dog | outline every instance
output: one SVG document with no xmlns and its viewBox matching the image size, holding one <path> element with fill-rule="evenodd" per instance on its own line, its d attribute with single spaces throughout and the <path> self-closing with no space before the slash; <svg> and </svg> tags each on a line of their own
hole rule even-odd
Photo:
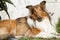
<svg viewBox="0 0 60 40">
<path fill-rule="evenodd" d="M 43 1 L 39 4 L 34 6 L 30 5 L 29 5 L 25 7 L 29 9 L 29 16 L 17 18 L 16 20 L 0 20 L 0 33 L 1 31 L 0 35 L 6 35 L 4 34 L 11 35 L 12 35 L 17 38 L 17 37 L 22 36 L 35 37 L 47 37 L 56 36 L 51 34 L 56 33 L 55 29 L 54 28 L 50 23 L 51 19 L 50 21 L 50 17 L 48 13 L 49 12 L 44 11 L 46 10 L 45 7 L 46 1 Z"/>
<path fill-rule="evenodd" d="M 32 10 L 31 12 L 34 12 L 34 13 L 30 13 L 31 15 L 27 17 L 24 17 L 18 18 L 15 20 L 0 20 L 0 33 L 1 31 L 0 35 L 5 35 L 5 34 L 9 35 L 18 36 L 29 36 L 36 35 L 41 32 L 41 30 L 37 28 L 35 28 L 36 24 L 35 26 L 35 20 L 41 21 L 39 20 L 41 20 L 40 16 L 42 15 L 39 15 L 35 14 L 35 13 L 36 12 Z M 25 7 L 28 8 L 28 6 Z M 37 5 L 36 7 L 38 7 Z M 35 6 L 34 9 L 35 10 Z M 43 3 L 43 2 L 42 1 L 42 3 Z M 38 13 L 38 12 L 37 11 L 37 13 Z M 39 17 L 38 18 L 38 16 L 39 16 Z M 31 22 L 30 23 L 30 21 L 31 21 Z M 32 25 L 31 26 L 31 24 L 32 24 Z"/>
</svg>

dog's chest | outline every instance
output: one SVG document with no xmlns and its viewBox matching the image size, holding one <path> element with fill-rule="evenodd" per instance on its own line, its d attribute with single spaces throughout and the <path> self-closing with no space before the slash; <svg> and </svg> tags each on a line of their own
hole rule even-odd
<svg viewBox="0 0 60 40">
<path fill-rule="evenodd" d="M 33 19 L 29 18 L 27 18 L 27 22 L 30 27 L 34 26 L 35 28 L 36 24 L 35 26 L 35 21 Z"/>
<path fill-rule="evenodd" d="M 36 27 L 40 29 L 45 32 L 52 33 L 56 31 L 54 31 L 55 29 L 50 23 L 48 18 L 47 18 L 45 19 L 44 20 L 40 22 L 36 21 Z"/>
</svg>

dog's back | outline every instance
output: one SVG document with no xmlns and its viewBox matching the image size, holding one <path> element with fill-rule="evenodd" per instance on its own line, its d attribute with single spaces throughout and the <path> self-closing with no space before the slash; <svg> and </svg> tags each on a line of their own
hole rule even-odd
<svg viewBox="0 0 60 40">
<path fill-rule="evenodd" d="M 16 26 L 16 22 L 17 24 L 16 20 L 0 20 L 0 33 L 1 31 L 0 35 L 2 35 L 6 33 L 7 34 L 12 34 L 13 31 L 11 30 L 14 30 Z"/>
</svg>

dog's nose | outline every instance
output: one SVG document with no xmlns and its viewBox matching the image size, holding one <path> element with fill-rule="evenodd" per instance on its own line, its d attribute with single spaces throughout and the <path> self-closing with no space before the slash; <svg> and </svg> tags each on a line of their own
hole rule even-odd
<svg viewBox="0 0 60 40">
<path fill-rule="evenodd" d="M 40 17 L 39 16 L 37 20 L 40 22 L 42 21 L 42 18 Z"/>
</svg>

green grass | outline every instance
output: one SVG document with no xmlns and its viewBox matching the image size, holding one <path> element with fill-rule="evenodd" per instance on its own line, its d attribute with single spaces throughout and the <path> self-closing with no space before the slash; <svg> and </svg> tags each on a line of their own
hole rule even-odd
<svg viewBox="0 0 60 40">
<path fill-rule="evenodd" d="M 59 17 L 58 22 L 56 25 L 56 29 L 59 34 L 60 32 L 60 19 Z"/>
<path fill-rule="evenodd" d="M 16 40 L 60 40 L 60 39 L 54 38 L 38 38 L 26 37 L 22 37 L 19 39 Z M 2 39 L 5 40 L 11 40 L 9 39 Z"/>
<path fill-rule="evenodd" d="M 26 37 L 28 38 L 21 38 L 18 40 L 60 40 L 60 39 L 54 38 L 30 38 Z"/>
</svg>

